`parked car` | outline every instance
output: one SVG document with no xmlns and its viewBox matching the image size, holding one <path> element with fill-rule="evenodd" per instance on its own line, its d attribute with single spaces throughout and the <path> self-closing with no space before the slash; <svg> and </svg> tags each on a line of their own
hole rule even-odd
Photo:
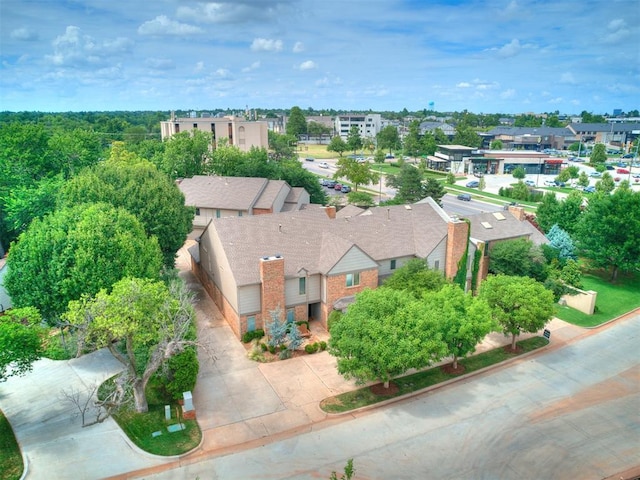
<svg viewBox="0 0 640 480">
<path fill-rule="evenodd" d="M 339 191 L 341 191 L 342 188 L 342 184 L 338 183 L 337 182 L 334 186 L 334 190 Z"/>
<path fill-rule="evenodd" d="M 479 187 L 479 181 L 474 181 L 476 180 L 472 181 L 471 181 L 466 184 L 466 187 L 471 188 L 475 188 Z"/>
<path fill-rule="evenodd" d="M 612 165 L 605 165 L 606 170 L 607 170 L 611 171 L 615 169 L 616 168 Z"/>
<path fill-rule="evenodd" d="M 325 187 L 328 186 L 328 185 L 331 180 L 327 179 L 321 179 L 321 185 Z"/>
<path fill-rule="evenodd" d="M 631 172 L 627 169 L 623 168 L 618 168 L 616 171 L 617 174 L 628 174 Z"/>
<path fill-rule="evenodd" d="M 328 163 L 326 162 L 321 162 L 319 165 L 320 168 L 328 169 L 329 167 Z"/>
<path fill-rule="evenodd" d="M 341 189 L 342 194 L 343 193 L 347 193 L 351 192 L 351 187 L 347 185 L 343 185 Z"/>
<path fill-rule="evenodd" d="M 555 186 L 560 187 L 564 187 L 566 186 L 565 182 L 560 181 L 556 180 L 554 182 Z"/>
<path fill-rule="evenodd" d="M 557 186 L 555 182 L 556 181 L 550 180 L 545 180 L 544 182 L 544 186 L 550 187 L 554 187 Z"/>
<path fill-rule="evenodd" d="M 474 174 L 473 175 L 478 178 L 480 178 L 484 176 L 484 173 L 482 172 L 474 172 Z"/>
<path fill-rule="evenodd" d="M 331 189 L 334 189 L 337 182 L 334 180 L 328 180 L 326 185 L 325 186 Z"/>
<path fill-rule="evenodd" d="M 393 154 L 387 154 L 385 157 L 385 159 L 393 159 L 395 158 Z"/>
<path fill-rule="evenodd" d="M 617 165 L 619 167 L 623 167 L 621 168 L 627 167 L 627 164 L 628 163 L 620 161 L 622 162 L 618 162 Z"/>
<path fill-rule="evenodd" d="M 464 194 L 459 194 L 457 197 L 457 199 L 464 201 L 471 201 L 471 195 L 467 193 L 462 193 Z"/>
<path fill-rule="evenodd" d="M 588 193 L 595 193 L 596 189 L 595 186 L 588 186 L 584 188 L 583 192 Z"/>
<path fill-rule="evenodd" d="M 595 171 L 589 174 L 589 177 L 596 178 L 598 178 L 602 176 L 603 175 L 599 172 Z"/>
<path fill-rule="evenodd" d="M 633 153 L 630 153 L 623 155 L 621 158 L 627 159 L 634 158 L 634 154 Z"/>
<path fill-rule="evenodd" d="M 305 161 L 312 162 L 315 160 L 313 157 L 307 157 L 306 156 Z"/>
<path fill-rule="evenodd" d="M 536 186 L 536 183 L 532 180 L 525 180 L 524 182 L 527 186 L 534 187 Z"/>
</svg>

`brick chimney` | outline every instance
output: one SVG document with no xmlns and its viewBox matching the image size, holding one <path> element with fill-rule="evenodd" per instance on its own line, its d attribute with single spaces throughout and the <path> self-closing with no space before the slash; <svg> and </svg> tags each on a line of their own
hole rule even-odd
<svg viewBox="0 0 640 480">
<path fill-rule="evenodd" d="M 517 219 L 520 221 L 524 221 L 526 218 L 525 211 L 523 207 L 517 206 L 509 206 L 508 209 L 511 214 Z"/>
<path fill-rule="evenodd" d="M 325 208 L 325 211 L 327 215 L 330 219 L 335 219 L 336 217 L 336 207 L 334 206 L 327 206 L 323 208 Z"/>
<path fill-rule="evenodd" d="M 467 247 L 467 243 L 469 228 L 469 226 L 467 222 L 455 219 L 448 222 L 448 229 L 446 255 L 446 263 L 445 274 L 446 278 L 451 279 L 456 275 L 458 268 L 458 263 L 462 257 Z"/>
<path fill-rule="evenodd" d="M 263 257 L 260 260 L 261 296 L 261 313 L 263 322 L 267 323 L 270 318 L 269 312 L 279 308 L 284 312 L 285 308 L 285 286 L 284 263 L 284 258 L 277 254 L 275 256 Z"/>
</svg>

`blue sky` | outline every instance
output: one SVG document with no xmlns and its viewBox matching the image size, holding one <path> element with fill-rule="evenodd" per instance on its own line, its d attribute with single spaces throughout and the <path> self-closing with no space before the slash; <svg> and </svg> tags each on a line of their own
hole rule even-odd
<svg viewBox="0 0 640 480">
<path fill-rule="evenodd" d="M 433 102 L 438 111 L 467 110 L 477 113 L 551 112 L 578 113 L 584 110 L 600 114 L 620 108 L 626 111 L 640 108 L 640 2 L 636 0 L 490 0 L 486 1 L 374 0 L 237 0 L 210 2 L 183 0 L 0 0 L 0 110 L 77 111 L 102 110 L 135 110 L 285 108 L 293 106 L 353 110 L 421 110 Z"/>
</svg>

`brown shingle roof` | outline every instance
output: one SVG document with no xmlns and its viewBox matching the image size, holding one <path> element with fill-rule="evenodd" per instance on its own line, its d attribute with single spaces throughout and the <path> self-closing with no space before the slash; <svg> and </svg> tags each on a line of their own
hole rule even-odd
<svg viewBox="0 0 640 480">
<path fill-rule="evenodd" d="M 512 214 L 508 211 L 495 212 L 503 216 L 505 220 L 500 220 L 492 213 L 483 213 L 466 217 L 471 221 L 471 228 L 470 237 L 487 242 L 494 240 L 503 240 L 527 236 L 533 243 L 538 245 L 548 242 L 545 236 L 538 231 L 530 222 L 526 220 L 520 221 Z M 487 228 L 481 224 L 485 222 L 493 228 Z"/>
<path fill-rule="evenodd" d="M 178 185 L 185 196 L 185 205 L 203 208 L 216 208 L 228 210 L 240 210 L 247 211 L 251 209 L 267 185 L 269 180 L 263 178 L 241 177 L 201 176 L 196 176 L 183 179 Z"/>
<path fill-rule="evenodd" d="M 268 180 L 266 186 L 254 204 L 254 208 L 267 209 L 272 208 L 277 197 L 280 192 L 284 189 L 290 189 L 286 182 L 282 180 Z"/>
<path fill-rule="evenodd" d="M 285 276 L 295 276 L 301 267 L 313 274 L 320 272 L 326 273 L 345 252 L 355 244 L 375 261 L 412 255 L 427 256 L 447 235 L 446 215 L 433 202 L 409 206 L 396 206 L 371 208 L 354 217 L 330 219 L 323 208 L 311 205 L 307 209 L 299 211 L 249 217 L 234 217 L 214 219 L 208 228 L 214 229 L 220 239 L 238 286 L 259 283 L 259 272 L 257 259 L 266 255 L 282 254 L 285 259 Z"/>
</svg>

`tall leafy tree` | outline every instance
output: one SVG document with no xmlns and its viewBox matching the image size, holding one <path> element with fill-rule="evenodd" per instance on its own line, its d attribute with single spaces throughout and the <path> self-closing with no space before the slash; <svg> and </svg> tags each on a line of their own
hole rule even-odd
<svg viewBox="0 0 640 480">
<path fill-rule="evenodd" d="M 299 136 L 298 135 L 307 133 L 307 124 L 306 119 L 302 111 L 297 105 L 291 108 L 289 117 L 287 121 L 286 128 L 286 133 L 295 137 Z"/>
<path fill-rule="evenodd" d="M 548 232 L 552 226 L 559 223 L 559 208 L 560 204 L 554 192 L 544 194 L 544 196 L 536 211 L 536 221 L 540 227 L 544 232 Z"/>
<path fill-rule="evenodd" d="M 49 323 L 55 323 L 66 308 L 68 302 L 79 298 L 84 294 L 93 295 L 103 288 L 109 289 L 114 283 L 126 276 L 158 278 L 162 261 L 161 254 L 156 237 L 149 238 L 137 218 L 125 210 L 102 203 L 98 204 L 83 204 L 57 210 L 42 219 L 35 219 L 12 247 L 7 260 L 8 271 L 3 281 L 15 307 L 35 306 Z"/>
<path fill-rule="evenodd" d="M 442 206 L 441 199 L 446 193 L 443 185 L 440 181 L 433 177 L 428 177 L 424 185 L 424 191 L 425 195 L 432 198 L 438 205 Z"/>
<path fill-rule="evenodd" d="M 381 129 L 379 133 L 376 136 L 378 149 L 388 150 L 390 154 L 394 150 L 399 149 L 401 144 L 400 139 L 397 128 L 392 125 L 387 125 Z"/>
<path fill-rule="evenodd" d="M 210 152 L 212 138 L 210 133 L 197 130 L 179 132 L 165 140 L 165 147 L 161 157 L 160 169 L 173 179 L 186 177 L 189 178 L 195 175 L 201 175 L 209 172 Z"/>
<path fill-rule="evenodd" d="M 327 147 L 327 151 L 332 152 L 338 153 L 341 158 L 342 154 L 350 148 L 345 141 L 339 135 L 335 135 L 337 136 L 332 137 L 330 142 Z"/>
<path fill-rule="evenodd" d="M 387 175 L 386 184 L 397 189 L 395 200 L 399 203 L 414 203 L 426 197 L 425 186 L 424 186 L 421 172 L 416 168 L 410 165 L 406 164 L 402 166 L 398 175 Z"/>
<path fill-rule="evenodd" d="M 490 149 L 493 150 L 502 150 L 503 146 L 503 142 L 499 139 L 495 140 L 493 140 L 490 144 Z"/>
<path fill-rule="evenodd" d="M 415 120 L 410 123 L 409 128 L 408 134 L 404 137 L 403 142 L 403 151 L 405 155 L 415 158 L 419 155 L 421 150 L 420 148 L 421 146 L 419 130 L 419 121 Z"/>
<path fill-rule="evenodd" d="M 405 290 L 412 294 L 415 298 L 419 299 L 427 292 L 440 290 L 447 282 L 442 272 L 434 269 L 430 269 L 425 259 L 416 258 L 409 260 L 406 264 L 394 271 L 394 273 L 384 281 L 384 287 L 399 290 Z"/>
<path fill-rule="evenodd" d="M 297 143 L 297 139 L 294 135 L 284 134 L 280 134 L 269 130 L 268 135 L 270 154 L 273 159 L 277 161 L 296 158 L 295 147 Z M 218 153 L 214 151 L 214 157 Z"/>
<path fill-rule="evenodd" d="M 489 253 L 490 259 L 489 268 L 489 272 L 496 274 L 502 274 L 512 276 L 529 276 L 541 281 L 544 281 L 546 277 L 545 266 L 545 258 L 540 248 L 531 241 L 525 238 L 501 241 L 494 244 Z"/>
<path fill-rule="evenodd" d="M 355 153 L 359 149 L 363 148 L 363 142 L 361 137 L 357 126 L 353 125 L 348 133 L 347 140 L 347 144 L 350 150 Z"/>
<path fill-rule="evenodd" d="M 366 290 L 357 295 L 356 301 L 338 321 L 333 323 L 330 330 L 329 352 L 337 358 L 338 371 L 347 378 L 353 378 L 359 383 L 370 381 L 381 381 L 388 388 L 390 380 L 411 368 L 421 368 L 446 354 L 446 348 L 438 333 L 435 318 L 427 316 L 423 305 L 408 292 L 384 288 L 373 290 Z"/>
<path fill-rule="evenodd" d="M 582 193 L 576 190 L 572 191 L 566 198 L 559 202 L 557 213 L 557 225 L 571 235 L 573 235 L 576 229 L 580 217 L 582 213 L 582 208 L 584 200 Z"/>
<path fill-rule="evenodd" d="M 13 308 L 0 317 L 0 383 L 12 376 L 19 376 L 31 371 L 32 364 L 42 356 L 42 339 L 46 331 L 41 326 L 41 316 L 37 309 L 30 307 L 23 308 Z"/>
<path fill-rule="evenodd" d="M 465 293 L 458 285 L 446 284 L 438 291 L 426 293 L 423 299 L 426 308 L 437 320 L 442 337 L 447 346 L 448 354 L 453 357 L 453 368 L 458 369 L 457 361 L 459 357 L 463 357 L 473 352 L 480 341 L 497 326 L 492 319 L 489 307 L 485 300 Z"/>
<path fill-rule="evenodd" d="M 359 185 L 366 185 L 372 183 L 377 183 L 379 180 L 379 174 L 372 170 L 369 162 L 359 162 L 352 158 L 345 157 L 339 159 L 336 164 L 337 168 L 336 172 L 333 177 L 337 178 L 344 177 L 354 184 L 354 188 L 357 192 Z"/>
<path fill-rule="evenodd" d="M 490 275 L 480 286 L 479 297 L 487 302 L 491 310 L 493 319 L 501 326 L 504 334 L 512 336 L 511 349 L 516 350 L 516 338 L 523 332 L 535 333 L 544 327 L 553 316 L 554 308 L 554 300 L 553 293 L 545 288 L 542 284 L 531 278 L 525 277 L 502 275 Z"/>
<path fill-rule="evenodd" d="M 471 147 L 478 148 L 482 145 L 482 139 L 475 131 L 472 127 L 462 125 L 456 126 L 456 133 L 453 140 L 454 144 L 467 146 Z"/>
<path fill-rule="evenodd" d="M 128 382 L 132 387 L 137 412 L 143 413 L 149 411 L 145 390 L 150 379 L 167 360 L 195 345 L 195 341 L 189 335 L 193 330 L 194 311 L 192 305 L 193 299 L 182 282 L 174 282 L 168 287 L 160 281 L 126 277 L 114 284 L 110 293 L 103 289 L 93 297 L 85 296 L 70 303 L 64 319 L 78 329 L 81 345 L 92 350 L 106 347 L 119 362 L 123 364 Z"/>
<path fill-rule="evenodd" d="M 604 164 L 607 159 L 606 148 L 604 144 L 599 143 L 594 146 L 591 153 L 590 158 L 590 163 L 593 165 L 600 164 Z"/>
<path fill-rule="evenodd" d="M 640 208 L 640 192 L 634 192 L 627 188 L 620 188 L 610 195 L 597 194 L 589 198 L 589 203 L 580 219 L 576 233 L 578 250 L 581 256 L 588 258 L 594 266 L 611 269 L 611 280 L 616 281 L 619 270 L 628 271 L 634 271 L 640 268 Z"/>
<path fill-rule="evenodd" d="M 607 172 L 605 172 L 595 186 L 597 192 L 599 192 L 607 194 L 611 192 L 615 189 L 615 183 L 612 176 Z"/>
<path fill-rule="evenodd" d="M 184 206 L 184 196 L 175 184 L 164 174 L 158 171 L 153 164 L 141 160 L 136 156 L 133 163 L 119 162 L 110 160 L 85 171 L 69 181 L 63 188 L 60 198 L 60 204 L 69 206 L 81 203 L 90 203 L 105 202 L 117 207 L 121 207 L 137 217 L 147 234 L 156 237 L 161 249 L 165 265 L 172 269 L 174 265 L 176 252 L 184 244 L 187 234 L 191 231 L 194 213 L 193 208 Z"/>
</svg>

